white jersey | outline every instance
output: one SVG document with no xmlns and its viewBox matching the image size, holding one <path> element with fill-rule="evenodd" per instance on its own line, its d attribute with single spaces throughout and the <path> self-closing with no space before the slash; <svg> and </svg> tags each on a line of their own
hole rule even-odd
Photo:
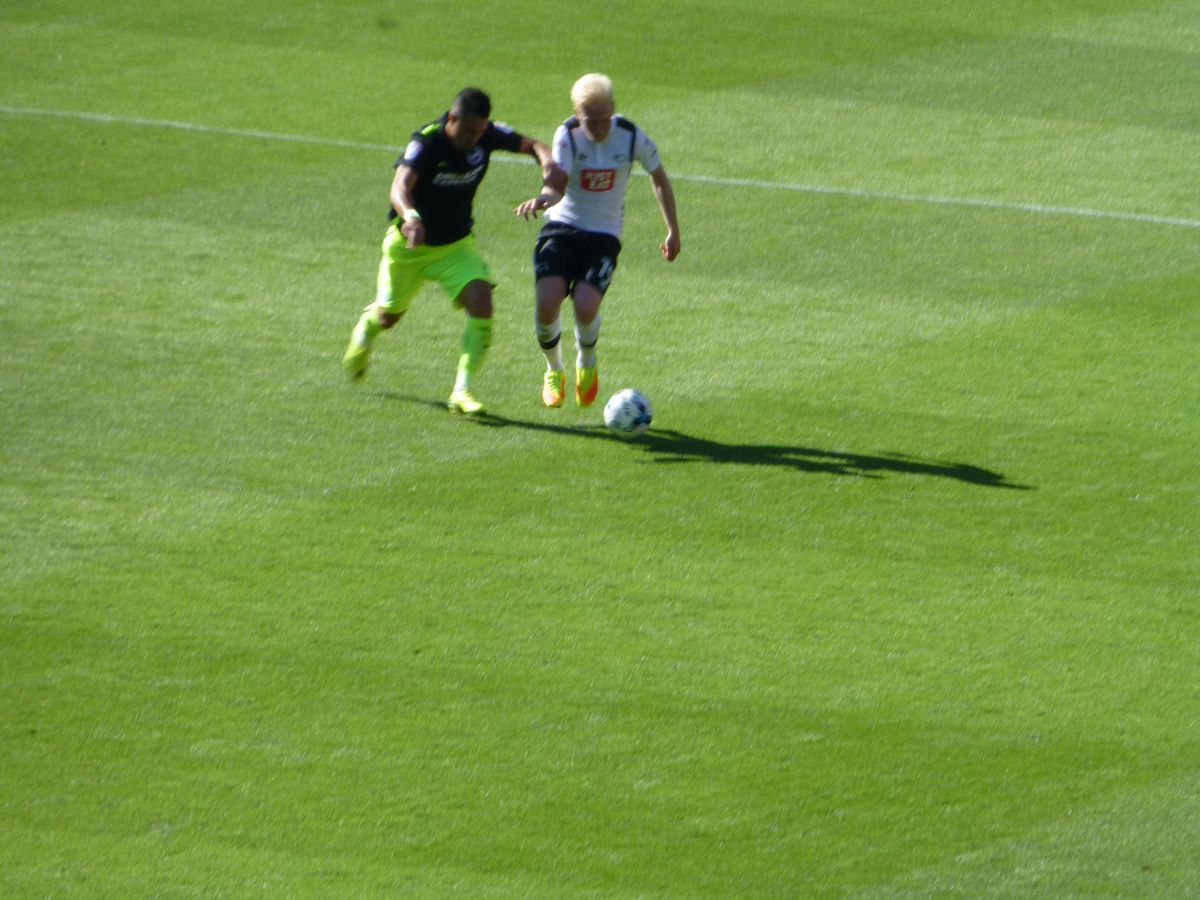
<svg viewBox="0 0 1200 900">
<path fill-rule="evenodd" d="M 577 117 L 570 118 L 555 131 L 552 150 L 554 161 L 570 174 L 565 197 L 546 212 L 547 220 L 588 231 L 605 233 L 621 238 L 626 190 L 635 159 L 647 172 L 655 172 L 661 165 L 657 146 L 642 129 L 619 115 L 614 115 L 609 135 L 600 144 L 590 139 Z"/>
</svg>

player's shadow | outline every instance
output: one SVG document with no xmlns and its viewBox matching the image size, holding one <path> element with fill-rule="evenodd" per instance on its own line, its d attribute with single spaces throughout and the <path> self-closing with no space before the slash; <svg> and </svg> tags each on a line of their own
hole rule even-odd
<svg viewBox="0 0 1200 900">
<path fill-rule="evenodd" d="M 1009 481 L 1005 475 L 968 463 L 925 459 L 900 453 L 863 454 L 775 444 L 731 444 L 686 434 L 673 430 L 653 428 L 634 440 L 622 440 L 601 425 L 567 426 L 513 419 L 488 413 L 468 420 L 481 427 L 518 428 L 592 440 L 610 441 L 650 455 L 656 464 L 682 464 L 698 462 L 781 467 L 803 472 L 866 478 L 882 478 L 891 473 L 948 478 L 979 486 L 1018 490 L 1033 490 L 1030 486 Z M 387 398 L 445 409 L 442 403 L 388 393 Z"/>
</svg>

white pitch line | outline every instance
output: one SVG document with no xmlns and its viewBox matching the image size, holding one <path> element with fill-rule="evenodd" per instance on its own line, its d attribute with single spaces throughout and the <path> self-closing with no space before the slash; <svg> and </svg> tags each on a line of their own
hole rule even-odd
<svg viewBox="0 0 1200 900">
<path fill-rule="evenodd" d="M 381 145 L 264 131 L 214 127 L 184 122 L 94 113 L 0 106 L 0 114 L 48 117 L 189 131 L 214 135 L 242 137 L 264 140 L 339 147 L 362 150 L 395 151 L 393 146 Z"/>
<path fill-rule="evenodd" d="M 672 173 L 673 181 L 700 183 L 726 187 L 743 187 L 764 190 L 775 190 L 941 206 L 957 206 L 994 209 L 1039 214 L 1113 220 L 1200 229 L 1200 219 L 1164 216 L 1085 208 L 971 198 L 891 192 L 798 183 Z M 4 106 L 0 104 L 0 114 L 48 117 L 179 130 L 215 135 L 383 152 L 398 152 L 398 146 L 308 136 L 266 131 L 214 127 L 194 123 L 95 113 Z M 495 161 L 528 163 L 528 160 L 497 156 Z"/>
<path fill-rule="evenodd" d="M 1074 207 L 982 199 L 866 190 L 862 189 L 830 187 L 817 185 L 704 176 L 672 176 L 672 180 L 676 179 L 727 186 L 740 186 L 761 189 L 782 190 L 934 205 L 988 208 L 1012 211 L 1147 223 L 1200 229 L 1200 219 L 1194 219 Z"/>
</svg>

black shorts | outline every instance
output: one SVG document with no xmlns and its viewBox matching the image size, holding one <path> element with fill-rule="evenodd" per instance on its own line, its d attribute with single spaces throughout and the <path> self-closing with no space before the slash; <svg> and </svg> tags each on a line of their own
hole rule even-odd
<svg viewBox="0 0 1200 900">
<path fill-rule="evenodd" d="M 575 284 L 583 282 L 595 286 L 603 296 L 609 287 L 621 248 L 619 239 L 609 234 L 584 231 L 569 225 L 548 222 L 540 231 L 533 255 L 535 279 L 557 275 L 567 280 L 567 294 L 572 294 Z"/>
</svg>

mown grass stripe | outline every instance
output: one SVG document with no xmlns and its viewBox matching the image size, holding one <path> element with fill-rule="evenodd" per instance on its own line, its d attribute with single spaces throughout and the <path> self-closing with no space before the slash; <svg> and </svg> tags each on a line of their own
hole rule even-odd
<svg viewBox="0 0 1200 900">
<path fill-rule="evenodd" d="M 776 181 L 673 173 L 671 177 L 675 181 L 709 184 L 717 186 L 786 191 L 941 206 L 956 206 L 1140 223 L 1200 229 L 1200 219 L 1036 203 L 938 195 L 931 195 Z M 196 123 L 76 111 L 0 106 L 0 114 L 51 117 L 76 120 L 182 130 L 216 135 L 394 153 L 398 146 L 259 130 L 214 127 Z M 526 159 L 502 156 L 495 157 L 498 162 L 528 164 Z"/>
</svg>

